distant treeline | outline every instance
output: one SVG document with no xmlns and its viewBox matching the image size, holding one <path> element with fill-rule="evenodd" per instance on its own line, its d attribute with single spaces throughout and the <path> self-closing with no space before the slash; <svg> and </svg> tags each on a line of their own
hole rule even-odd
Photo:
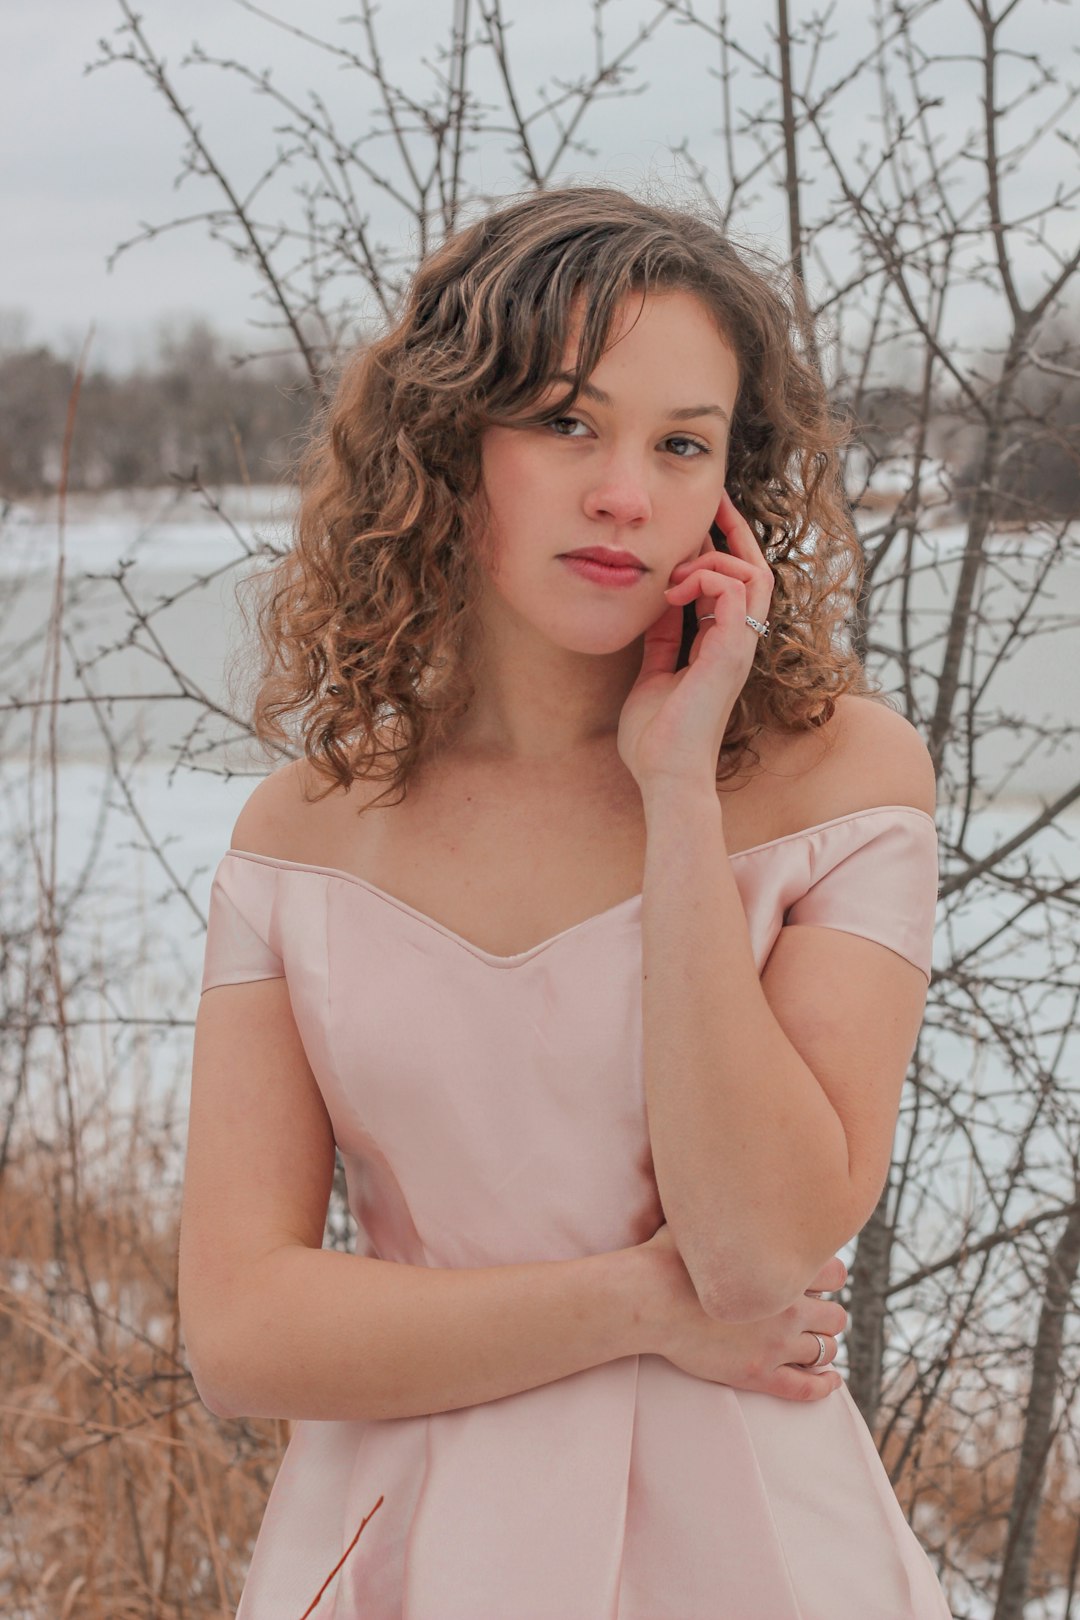
<svg viewBox="0 0 1080 1620">
<path fill-rule="evenodd" d="M 122 375 L 91 365 L 82 382 L 72 443 L 68 487 L 77 491 L 156 486 L 195 467 L 205 483 L 276 482 L 291 468 L 312 410 L 312 393 L 300 364 L 289 356 L 235 364 L 223 338 L 202 320 L 160 336 L 153 360 Z M 0 350 L 0 496 L 9 499 L 56 490 L 60 481 L 65 426 L 77 365 L 46 347 L 8 344 Z"/>
<path fill-rule="evenodd" d="M 122 375 L 92 366 L 81 385 L 67 486 L 74 492 L 160 486 L 196 471 L 203 483 L 274 483 L 288 478 L 303 444 L 313 408 L 313 392 L 298 357 L 262 357 L 237 365 L 224 338 L 202 319 L 161 333 L 153 360 Z M 1042 353 L 1032 352 L 1015 373 L 1002 423 L 993 505 L 996 519 L 1024 522 L 1080 515 L 1080 370 L 1073 328 L 1063 324 L 1040 333 Z M 848 467 L 851 499 L 876 504 L 903 490 L 905 460 L 914 464 L 916 447 L 924 486 L 930 471 L 947 504 L 964 512 L 979 480 L 986 425 L 977 403 L 896 385 L 842 394 L 837 404 L 855 420 L 858 451 Z M 15 342 L 0 335 L 0 501 L 56 491 L 60 482 L 65 425 L 76 374 L 76 363 L 44 346 Z M 881 480 L 876 472 L 882 461 L 890 464 Z"/>
</svg>

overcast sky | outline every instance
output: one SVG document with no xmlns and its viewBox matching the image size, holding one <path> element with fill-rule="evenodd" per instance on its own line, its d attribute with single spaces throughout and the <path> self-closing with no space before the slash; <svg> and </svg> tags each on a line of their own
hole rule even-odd
<svg viewBox="0 0 1080 1620">
<path fill-rule="evenodd" d="M 218 197 L 193 180 L 173 191 L 183 141 L 179 125 L 143 76 L 128 63 L 84 75 L 103 35 L 114 35 L 122 20 L 118 0 L 46 0 L 38 6 L 8 2 L 0 31 L 0 88 L 7 126 L 3 216 L 7 226 L 0 313 L 22 312 L 32 338 L 76 351 L 93 320 L 96 357 L 123 364 L 146 348 L 155 320 L 180 313 L 203 314 L 252 345 L 254 275 L 197 225 L 134 248 L 107 273 L 106 256 L 141 225 L 197 211 Z M 369 126 L 370 93 L 360 78 L 231 0 L 141 0 L 139 7 L 150 42 L 167 58 L 178 85 L 238 188 L 252 184 L 275 146 L 271 104 L 230 75 L 208 66 L 180 66 L 193 39 L 210 52 L 273 70 L 276 80 L 301 100 L 313 87 L 328 99 L 344 130 L 354 137 Z M 572 158 L 559 172 L 566 180 L 594 176 L 632 188 L 649 177 L 686 189 L 689 182 L 669 151 L 686 137 L 696 157 L 721 173 L 721 97 L 703 35 L 667 22 L 637 61 L 645 93 L 595 109 L 582 128 L 598 155 Z M 523 102 L 535 107 L 536 89 L 552 75 L 584 70 L 592 60 L 590 7 L 582 0 L 506 0 L 511 50 Z M 391 76 L 423 98 L 435 82 L 423 62 L 448 35 L 453 0 L 385 0 L 376 20 Z M 1021 0 L 1011 44 L 1053 57 L 1066 75 L 1079 76 L 1077 8 L 1066 0 Z M 975 64 L 959 61 L 937 82 L 945 103 L 936 115 L 954 135 L 979 120 Z M 358 32 L 342 24 L 342 0 L 266 0 L 278 16 L 327 38 L 359 43 Z M 964 54 L 977 46 L 974 21 L 966 0 L 938 0 L 929 15 L 935 48 Z M 840 67 L 844 51 L 867 39 L 873 0 L 836 0 L 830 78 Z M 1034 167 L 1018 176 L 1026 195 L 1074 175 L 1076 159 L 1064 142 L 1050 140 Z M 491 140 L 468 161 L 485 189 L 499 193 L 522 185 L 506 148 Z M 638 20 L 654 14 L 653 0 L 608 0 L 605 13 L 613 42 L 630 39 Z M 376 193 L 366 200 L 382 240 L 405 249 L 409 239 L 403 211 Z M 730 13 L 752 49 L 767 49 L 761 0 L 731 0 Z M 870 76 L 847 108 L 842 141 L 873 136 Z M 753 231 L 783 246 L 786 221 L 775 191 L 748 215 Z M 762 88 L 747 72 L 738 84 L 741 105 L 754 103 Z M 818 8 L 791 0 L 795 19 Z M 1067 234 L 1077 231 L 1075 214 L 1057 221 Z M 275 201 L 297 212 L 284 187 Z"/>
</svg>

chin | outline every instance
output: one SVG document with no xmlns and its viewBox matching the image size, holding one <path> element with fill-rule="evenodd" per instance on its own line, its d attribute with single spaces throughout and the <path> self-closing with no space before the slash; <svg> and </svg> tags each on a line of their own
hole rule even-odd
<svg viewBox="0 0 1080 1620">
<path fill-rule="evenodd" d="M 640 641 L 640 632 L 629 635 L 619 635 L 613 632 L 603 636 L 598 636 L 594 627 L 588 634 L 584 633 L 578 636 L 564 634 L 560 636 L 549 636 L 549 639 L 567 651 L 582 655 L 599 657 L 610 656 L 622 652 L 628 647 Z"/>
</svg>

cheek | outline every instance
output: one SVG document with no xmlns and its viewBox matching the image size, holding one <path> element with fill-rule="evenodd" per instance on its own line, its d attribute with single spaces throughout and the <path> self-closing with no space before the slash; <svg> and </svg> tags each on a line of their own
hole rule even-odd
<svg viewBox="0 0 1080 1620">
<path fill-rule="evenodd" d="M 481 442 L 480 467 L 480 486 L 482 494 L 484 546 L 489 556 L 502 547 L 502 537 L 506 522 L 506 493 L 508 481 L 504 464 L 505 459 L 497 443 L 492 443 L 490 434 Z"/>
<path fill-rule="evenodd" d="M 491 429 L 489 440 L 481 447 L 481 480 L 484 497 L 485 517 L 481 547 L 481 555 L 487 574 L 497 581 L 501 591 L 513 593 L 515 573 L 520 572 L 523 521 L 527 521 L 529 502 L 523 499 L 523 475 L 520 456 L 515 453 L 515 447 L 506 443 L 507 434 Z"/>
<path fill-rule="evenodd" d="M 663 490 L 653 503 L 653 525 L 656 533 L 671 554 L 671 565 L 699 552 L 715 516 L 721 491 L 699 487 L 695 489 L 671 487 Z"/>
<path fill-rule="evenodd" d="M 481 446 L 481 474 L 493 536 L 500 548 L 512 544 L 516 536 L 523 539 L 543 525 L 545 512 L 550 510 L 558 497 L 558 487 L 542 445 L 522 435 L 505 430 L 492 430 L 490 440 Z"/>
<path fill-rule="evenodd" d="M 481 475 L 493 524 L 498 531 L 504 530 L 516 504 L 515 492 L 520 491 L 527 479 L 527 468 L 523 465 L 524 459 L 506 431 L 492 430 L 490 437 L 482 446 L 481 459 Z"/>
</svg>

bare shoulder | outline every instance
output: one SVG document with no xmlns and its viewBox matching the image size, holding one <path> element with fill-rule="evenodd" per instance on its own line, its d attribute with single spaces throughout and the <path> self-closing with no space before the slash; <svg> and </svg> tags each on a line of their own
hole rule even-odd
<svg viewBox="0 0 1080 1620">
<path fill-rule="evenodd" d="M 930 753 L 916 728 L 901 714 L 882 699 L 848 693 L 838 697 L 833 715 L 820 734 L 825 745 L 805 784 L 814 822 L 821 822 L 864 809 L 895 805 L 911 806 L 933 816 L 936 808 L 936 780 Z"/>
<path fill-rule="evenodd" d="M 384 778 L 355 776 L 347 790 L 304 756 L 279 766 L 258 782 L 246 800 L 233 827 L 231 848 L 288 860 L 320 861 L 344 825 L 355 830 L 355 814 L 376 799 L 386 786 Z"/>
<path fill-rule="evenodd" d="M 230 847 L 254 853 L 275 856 L 286 855 L 293 844 L 297 819 L 305 803 L 304 791 L 311 769 L 305 758 L 280 765 L 259 781 L 246 800 L 233 827 Z"/>
</svg>

